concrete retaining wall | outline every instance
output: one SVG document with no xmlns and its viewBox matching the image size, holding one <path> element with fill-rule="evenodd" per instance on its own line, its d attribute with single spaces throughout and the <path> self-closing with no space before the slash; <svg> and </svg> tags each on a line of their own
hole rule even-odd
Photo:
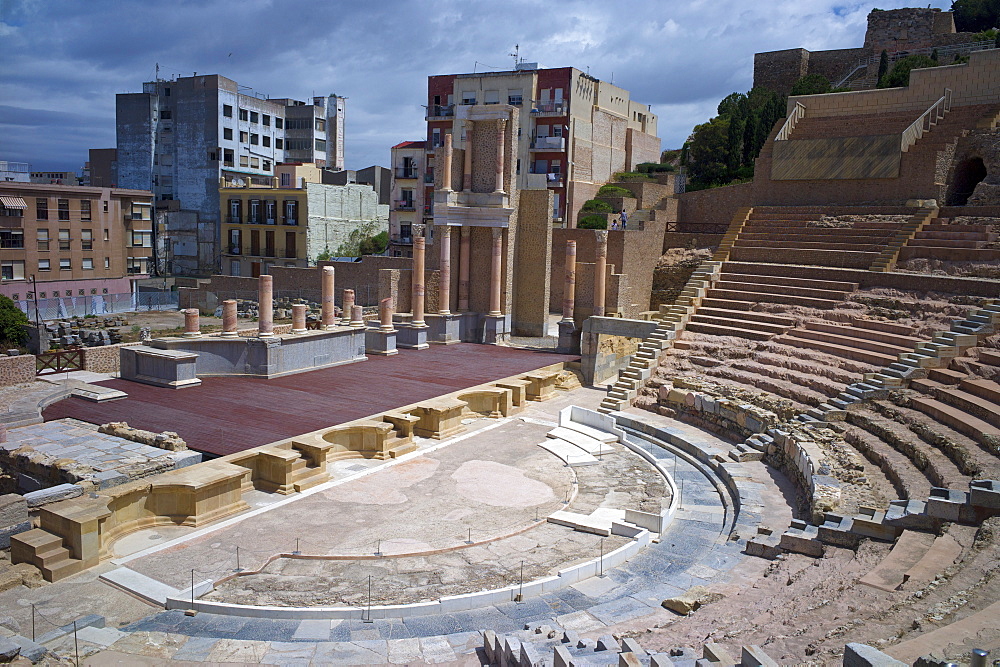
<svg viewBox="0 0 1000 667">
<path fill-rule="evenodd" d="M 16 356 L 4 356 L 0 357 L 0 387 L 4 387 L 33 382 L 35 378 L 36 364 L 36 356 L 27 354 L 23 354 Z"/>
<path fill-rule="evenodd" d="M 603 382 L 615 376 L 618 371 L 626 367 L 632 354 L 636 351 L 642 340 L 656 329 L 657 322 L 653 321 L 603 317 L 590 317 L 584 322 L 581 337 L 581 365 L 585 383 L 589 385 Z"/>
</svg>

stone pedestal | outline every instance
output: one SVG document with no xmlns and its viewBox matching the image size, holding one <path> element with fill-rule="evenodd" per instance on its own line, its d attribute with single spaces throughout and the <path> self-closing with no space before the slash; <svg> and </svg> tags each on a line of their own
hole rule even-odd
<svg viewBox="0 0 1000 667">
<path fill-rule="evenodd" d="M 202 382 L 196 375 L 197 354 L 178 350 L 155 349 L 147 346 L 134 346 L 120 348 L 120 378 L 157 386 L 178 389 L 199 386 Z"/>
<path fill-rule="evenodd" d="M 557 348 L 557 352 L 568 354 L 579 354 L 581 351 L 581 330 L 577 328 L 574 321 L 570 320 L 562 320 L 558 322 L 559 335 Z"/>
<path fill-rule="evenodd" d="M 496 344 L 508 341 L 510 334 L 510 324 L 509 317 L 505 315 L 498 315 L 486 314 L 483 320 L 483 337 L 482 342 L 486 344 Z"/>
<path fill-rule="evenodd" d="M 460 323 L 461 317 L 456 314 L 445 314 L 431 314 L 424 316 L 429 329 L 428 342 L 432 344 L 453 344 L 461 342 Z"/>
<path fill-rule="evenodd" d="M 420 350 L 429 348 L 428 337 L 429 329 L 427 325 L 417 326 L 410 324 L 400 324 L 397 329 L 396 338 L 398 347 L 408 349 L 415 349 Z"/>
<path fill-rule="evenodd" d="M 273 279 L 271 275 L 260 275 L 258 281 L 258 338 L 273 337 Z"/>
<path fill-rule="evenodd" d="M 291 333 L 296 334 L 301 334 L 307 332 L 306 321 L 306 315 L 308 308 L 308 306 L 304 304 L 294 304 L 292 307 L 292 326 Z"/>
<path fill-rule="evenodd" d="M 351 316 L 349 324 L 353 327 L 357 327 L 364 326 L 363 313 L 363 307 L 356 305 L 351 307 Z"/>
<path fill-rule="evenodd" d="M 220 336 L 229 338 L 238 336 L 237 327 L 238 329 L 237 301 L 233 300 L 225 300 L 222 304 L 222 308 L 223 330 Z"/>
<path fill-rule="evenodd" d="M 365 333 L 366 353 L 375 355 L 388 356 L 398 354 L 397 343 L 397 331 L 391 328 L 387 331 L 381 328 L 371 327 L 367 327 Z"/>
</svg>

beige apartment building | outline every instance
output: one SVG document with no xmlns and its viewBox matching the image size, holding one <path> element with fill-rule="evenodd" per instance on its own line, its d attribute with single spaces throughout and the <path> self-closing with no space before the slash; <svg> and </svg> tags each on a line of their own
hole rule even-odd
<svg viewBox="0 0 1000 667">
<path fill-rule="evenodd" d="M 133 293 L 136 280 L 148 278 L 153 266 L 152 195 L 149 191 L 12 182 L 0 184 L 0 293 L 22 303 L 34 298 L 46 299 Z"/>
</svg>

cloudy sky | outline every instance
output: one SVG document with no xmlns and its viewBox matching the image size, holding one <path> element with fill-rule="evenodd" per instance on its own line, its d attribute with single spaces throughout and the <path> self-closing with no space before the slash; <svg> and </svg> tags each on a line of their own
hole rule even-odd
<svg viewBox="0 0 1000 667">
<path fill-rule="evenodd" d="M 389 163 L 389 147 L 402 140 L 422 138 L 427 75 L 511 68 L 514 44 L 526 60 L 547 67 L 574 66 L 630 90 L 634 98 L 654 107 L 664 148 L 679 147 L 694 125 L 712 116 L 721 97 L 751 87 L 754 52 L 800 47 L 815 50 L 861 46 L 868 14 L 876 3 L 827 0 L 548 0 L 428 0 L 320 1 L 238 0 L 0 0 L 0 159 L 28 162 L 36 169 L 78 170 L 87 158 L 87 149 L 115 145 L 115 93 L 141 91 L 142 83 L 152 79 L 158 62 L 161 76 L 219 73 L 273 97 L 305 98 L 333 93 L 348 96 L 346 156 L 349 169 Z M 879 0 L 882 10 L 906 6 L 905 2 Z M 951 2 L 934 1 L 931 6 L 947 8 Z"/>
</svg>

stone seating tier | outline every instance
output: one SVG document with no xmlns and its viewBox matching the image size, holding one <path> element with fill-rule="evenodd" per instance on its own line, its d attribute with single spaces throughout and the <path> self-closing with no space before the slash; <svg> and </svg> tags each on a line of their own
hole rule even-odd
<svg viewBox="0 0 1000 667">
<path fill-rule="evenodd" d="M 995 241 L 997 236 L 993 231 L 993 227 L 985 225 L 969 225 L 949 224 L 950 220 L 946 218 L 937 218 L 913 236 L 900 251 L 899 260 L 905 260 L 922 258 L 944 261 L 958 261 L 962 262 L 981 261 L 985 262 L 1000 260 L 1000 249 L 984 248 L 986 244 Z"/>
</svg>

